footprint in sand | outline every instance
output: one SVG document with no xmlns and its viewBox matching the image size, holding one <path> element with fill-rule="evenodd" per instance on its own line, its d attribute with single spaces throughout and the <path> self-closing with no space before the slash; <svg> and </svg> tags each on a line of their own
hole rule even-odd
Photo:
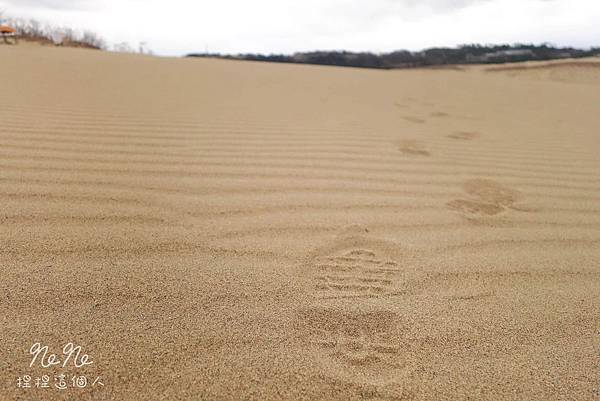
<svg viewBox="0 0 600 401">
<path fill-rule="evenodd" d="M 311 328 L 310 336 L 312 345 L 349 369 L 362 371 L 373 369 L 375 373 L 379 368 L 394 367 L 401 367 L 401 362 L 396 355 L 400 352 L 399 346 L 390 341 L 396 335 L 395 323 L 398 319 L 395 313 L 383 311 L 349 311 L 324 308 L 315 308 L 304 312 L 304 318 Z"/>
<path fill-rule="evenodd" d="M 397 289 L 402 280 L 402 272 L 398 262 L 392 257 L 395 246 L 384 241 L 368 239 L 364 234 L 366 230 L 360 233 L 347 232 L 332 244 L 315 252 L 308 260 L 306 266 L 313 274 L 313 301 L 310 307 L 303 310 L 301 319 L 308 327 L 310 345 L 354 374 L 358 372 L 370 375 L 375 379 L 392 378 L 394 369 L 402 366 L 402 359 L 397 355 L 400 351 L 399 344 L 393 340 L 399 338 L 398 329 L 399 316 L 390 310 L 383 304 L 377 303 L 379 299 L 404 294 Z"/>
<path fill-rule="evenodd" d="M 468 215 L 485 215 L 490 216 L 499 214 L 509 209 L 523 211 L 524 209 L 514 204 L 522 197 L 518 191 L 508 188 L 492 180 L 480 179 L 468 180 L 463 185 L 464 192 L 469 195 L 469 199 L 459 199 L 453 200 L 447 203 L 447 207 L 452 210 L 462 212 Z"/>
<path fill-rule="evenodd" d="M 400 151 L 405 154 L 421 156 L 431 156 L 430 152 L 425 149 L 424 147 L 414 140 L 405 140 L 400 143 L 399 148 Z"/>
<path fill-rule="evenodd" d="M 489 216 L 498 214 L 505 210 L 504 208 L 498 205 L 472 200 L 457 199 L 446 203 L 449 209 L 474 215 L 489 215 Z"/>
<path fill-rule="evenodd" d="M 409 122 L 420 124 L 422 124 L 426 122 L 425 120 L 417 117 L 411 116 L 407 116 L 403 117 L 403 119 Z"/>
<path fill-rule="evenodd" d="M 455 132 L 446 136 L 449 138 L 459 140 L 472 140 L 480 137 L 480 134 L 474 132 L 458 131 L 460 132 Z"/>
<path fill-rule="evenodd" d="M 348 250 L 336 255 L 331 255 L 320 257 L 315 260 L 315 267 L 320 272 L 316 279 L 317 297 L 322 299 L 339 298 L 368 298 L 388 295 L 393 292 L 391 286 L 395 278 L 399 275 L 400 271 L 396 262 L 392 260 L 386 260 L 378 258 L 375 252 L 369 249 L 357 249 Z"/>
<path fill-rule="evenodd" d="M 507 207 L 511 206 L 519 199 L 520 195 L 518 191 L 506 187 L 492 180 L 480 179 L 473 179 L 475 180 L 470 180 L 464 183 L 463 187 L 466 193 L 483 201 Z"/>
</svg>

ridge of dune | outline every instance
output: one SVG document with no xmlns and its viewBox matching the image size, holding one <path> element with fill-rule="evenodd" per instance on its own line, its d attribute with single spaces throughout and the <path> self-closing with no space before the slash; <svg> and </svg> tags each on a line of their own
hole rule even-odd
<svg viewBox="0 0 600 401">
<path fill-rule="evenodd" d="M 553 82 L 560 82 L 577 83 L 589 85 L 595 85 L 600 84 L 600 58 L 583 58 L 585 59 L 565 60 L 559 60 L 540 62 L 530 62 L 490 67 L 485 69 L 486 72 L 504 73 L 512 77 L 516 77 L 534 79 L 540 79 Z"/>
<path fill-rule="evenodd" d="M 158 58 L 75 49 L 0 45 L 3 66 L 0 70 L 0 252 L 2 307 L 0 318 L 0 400 L 20 399 L 24 393 L 13 384 L 28 368 L 27 350 L 35 340 L 55 346 L 77 340 L 96 361 L 86 372 L 104 379 L 105 387 L 81 392 L 83 398 L 113 400 L 236 399 L 385 399 L 438 400 L 487 399 L 597 399 L 600 395 L 600 143 L 598 139 L 600 92 L 596 61 L 574 61 L 493 68 L 432 69 L 384 71 L 202 59 Z M 47 392 L 44 399 L 66 399 L 62 392 Z"/>
</svg>

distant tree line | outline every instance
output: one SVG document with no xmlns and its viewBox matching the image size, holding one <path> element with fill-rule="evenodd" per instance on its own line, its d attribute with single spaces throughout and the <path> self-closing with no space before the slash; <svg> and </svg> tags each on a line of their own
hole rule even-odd
<svg viewBox="0 0 600 401">
<path fill-rule="evenodd" d="M 91 48 L 93 49 L 108 50 L 109 48 L 105 40 L 92 31 L 87 30 L 80 32 L 68 27 L 63 27 L 42 23 L 35 19 L 13 18 L 2 18 L 3 12 L 4 11 L 0 10 L 0 24 L 8 25 L 16 30 L 19 38 L 23 40 L 58 46 Z M 113 51 L 125 53 L 136 53 L 152 55 L 153 53 L 147 46 L 147 42 L 140 42 L 138 48 L 134 48 L 126 42 L 121 42 L 112 46 Z"/>
<path fill-rule="evenodd" d="M 34 19 L 12 18 L 2 19 L 1 22 L 15 29 L 20 39 L 42 43 L 74 47 L 80 47 L 98 49 L 106 49 L 107 46 L 105 41 L 95 33 L 87 30 L 80 32 L 68 27 L 61 27 L 48 24 L 44 24 Z"/>
<path fill-rule="evenodd" d="M 189 54 L 188 57 L 211 57 L 243 60 L 340 66 L 388 69 L 398 68 L 437 66 L 465 64 L 487 64 L 524 61 L 587 57 L 600 55 L 600 48 L 594 48 L 586 50 L 567 47 L 561 48 L 546 44 L 539 45 L 527 44 L 501 45 L 487 45 L 471 44 L 469 45 L 462 45 L 456 48 L 432 48 L 417 52 L 403 50 L 395 51 L 390 53 L 376 54 L 368 52 L 324 51 L 297 53 L 291 55 L 277 54 L 266 55 L 254 54 L 225 55 L 216 53 L 199 53 Z"/>
</svg>

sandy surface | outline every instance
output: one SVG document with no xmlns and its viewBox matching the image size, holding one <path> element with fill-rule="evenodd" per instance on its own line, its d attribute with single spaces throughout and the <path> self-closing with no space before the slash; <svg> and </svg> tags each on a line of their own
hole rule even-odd
<svg viewBox="0 0 600 401">
<path fill-rule="evenodd" d="M 466 399 L 591 400 L 600 398 L 600 63 L 592 60 L 489 71 L 485 68 L 385 71 L 192 59 L 164 59 L 82 50 L 0 45 L 0 295 L 0 400 L 259 400 L 282 399 L 333 400 L 372 399 L 459 400 Z M 30 367 L 29 348 L 38 341 L 59 355 L 64 344 L 75 341 L 94 361 L 89 367 Z M 68 390 L 17 388 L 17 379 L 25 374 L 54 376 L 60 373 L 100 377 L 104 385 Z"/>
</svg>

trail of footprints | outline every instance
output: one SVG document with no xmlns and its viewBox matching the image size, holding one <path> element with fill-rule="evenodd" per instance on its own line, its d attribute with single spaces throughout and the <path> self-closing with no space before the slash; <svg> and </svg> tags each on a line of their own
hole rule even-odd
<svg viewBox="0 0 600 401">
<path fill-rule="evenodd" d="M 317 297 L 322 298 L 353 298 L 376 297 L 392 294 L 392 281 L 398 276 L 400 271 L 395 261 L 378 259 L 374 251 L 367 249 L 353 249 L 337 256 L 330 256 L 318 259 L 316 265 L 321 274 L 317 278 Z"/>
<path fill-rule="evenodd" d="M 380 303 L 384 299 L 403 294 L 401 287 L 404 272 L 399 263 L 388 256 L 396 254 L 388 251 L 396 245 L 368 239 L 361 234 L 356 236 L 356 232 L 340 238 L 333 244 L 310 259 L 310 268 L 314 275 L 313 289 L 314 301 L 309 308 L 303 310 L 302 322 L 308 324 L 310 345 L 334 361 L 333 376 L 340 375 L 337 368 L 341 366 L 354 377 L 358 374 L 364 377 L 364 383 L 375 387 L 377 391 L 387 391 L 379 383 L 394 380 L 397 370 L 403 368 L 405 362 L 401 354 L 399 316 Z M 507 209 L 517 209 L 515 204 L 520 198 L 520 193 L 490 180 L 471 180 L 464 183 L 465 198 L 451 201 L 446 205 L 449 209 L 471 215 L 495 215 Z M 399 150 L 408 155 L 426 157 L 432 154 L 417 140 L 405 140 L 399 143 Z M 453 139 L 464 140 L 476 139 L 480 134 L 460 132 L 448 136 Z M 440 113 L 435 116 L 444 116 Z"/>
<path fill-rule="evenodd" d="M 473 217 L 492 216 L 500 214 L 508 210 L 527 212 L 535 210 L 528 207 L 516 204 L 522 196 L 519 192 L 494 181 L 486 179 L 475 179 L 464 182 L 463 188 L 467 196 L 463 198 L 452 200 L 446 204 L 447 208 L 454 211 L 459 212 L 468 217 Z M 408 155 L 423 156 L 431 156 L 431 153 L 419 142 L 415 140 L 409 139 L 400 142 L 399 150 L 403 153 Z M 480 133 L 459 131 L 446 136 L 456 140 L 472 140 L 480 137 Z M 446 113 L 436 113 L 441 116 Z"/>
</svg>

